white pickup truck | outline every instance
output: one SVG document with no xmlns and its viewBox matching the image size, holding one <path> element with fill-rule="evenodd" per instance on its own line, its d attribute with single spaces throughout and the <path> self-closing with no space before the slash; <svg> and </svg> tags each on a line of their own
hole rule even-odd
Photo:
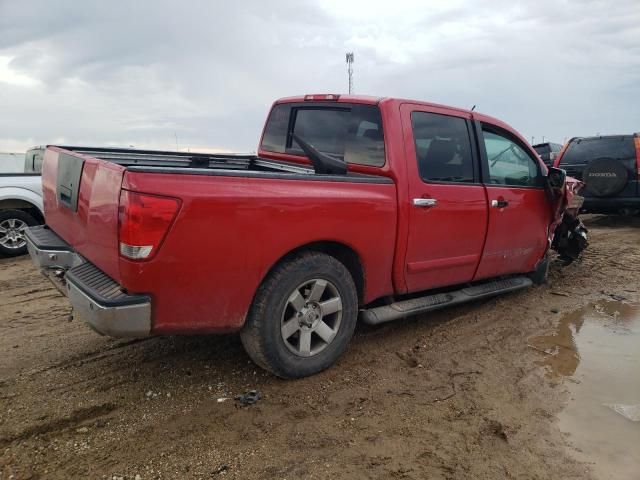
<svg viewBox="0 0 640 480">
<path fill-rule="evenodd" d="M 41 147 L 37 147 L 28 151 L 24 158 L 24 167 L 18 168 L 12 164 L 12 158 L 8 155 L 0 159 L 0 256 L 15 256 L 25 254 L 27 250 L 24 232 L 27 227 L 43 223 L 44 213 L 42 196 L 41 177 L 42 155 L 45 150 Z"/>
</svg>

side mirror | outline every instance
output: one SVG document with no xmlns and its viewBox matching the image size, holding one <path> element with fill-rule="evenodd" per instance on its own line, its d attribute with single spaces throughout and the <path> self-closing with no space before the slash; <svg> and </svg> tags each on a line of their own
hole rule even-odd
<svg viewBox="0 0 640 480">
<path fill-rule="evenodd" d="M 547 179 L 550 186 L 553 190 L 561 190 L 564 188 L 566 181 L 566 171 L 558 168 L 550 167 L 548 171 Z"/>
</svg>

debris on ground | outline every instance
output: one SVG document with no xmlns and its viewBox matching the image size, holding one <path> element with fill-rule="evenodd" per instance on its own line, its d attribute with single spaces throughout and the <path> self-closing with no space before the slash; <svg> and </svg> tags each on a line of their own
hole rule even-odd
<svg viewBox="0 0 640 480">
<path fill-rule="evenodd" d="M 235 400 L 244 405 L 249 405 L 254 404 L 262 398 L 261 393 L 257 390 L 250 390 L 243 394 L 235 396 Z"/>
<path fill-rule="evenodd" d="M 229 468 L 228 465 L 221 465 L 220 467 L 213 471 L 211 473 L 212 476 L 223 474 L 227 472 Z"/>
<path fill-rule="evenodd" d="M 481 432 L 486 435 L 491 435 L 499 438 L 504 441 L 507 441 L 508 437 L 504 426 L 501 422 L 494 420 L 488 420 L 482 428 Z"/>
<path fill-rule="evenodd" d="M 626 418 L 631 421 L 636 422 L 640 422 L 640 404 L 631 405 L 617 404 L 605 404 L 603 405 L 612 409 L 612 410 Z"/>
</svg>

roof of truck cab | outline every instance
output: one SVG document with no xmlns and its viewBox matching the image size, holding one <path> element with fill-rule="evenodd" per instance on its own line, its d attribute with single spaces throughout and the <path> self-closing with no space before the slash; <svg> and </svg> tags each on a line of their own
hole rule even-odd
<svg viewBox="0 0 640 480">
<path fill-rule="evenodd" d="M 410 104 L 429 108 L 440 109 L 446 113 L 446 111 L 468 114 L 472 114 L 474 119 L 483 122 L 496 126 L 511 132 L 520 138 L 523 143 L 528 144 L 525 138 L 514 128 L 505 122 L 496 118 L 479 112 L 475 110 L 465 109 L 436 103 L 417 100 L 392 97 L 381 97 L 361 95 L 349 95 L 325 93 L 316 93 L 282 98 L 275 101 L 274 104 L 287 103 L 303 103 L 306 101 L 312 102 L 343 103 L 351 103 L 377 105 L 383 106 L 386 105 L 391 109 L 395 105 Z M 309 96 L 316 96 L 320 97 L 324 95 L 334 95 L 339 98 L 336 100 L 304 100 Z"/>
<path fill-rule="evenodd" d="M 281 98 L 275 101 L 274 104 L 287 103 L 302 103 L 306 101 L 324 101 L 322 100 L 306 100 L 308 96 L 336 95 L 339 99 L 335 100 L 330 100 L 339 103 L 353 103 L 377 105 L 383 103 L 410 104 L 445 109 L 465 113 L 473 113 L 479 120 L 485 120 L 498 125 L 507 125 L 499 119 L 481 113 L 477 111 L 431 102 L 409 99 L 393 97 L 382 97 L 362 95 L 335 94 L 327 93 L 315 93 Z"/>
<path fill-rule="evenodd" d="M 281 98 L 275 101 L 275 103 L 296 103 L 310 101 L 305 99 L 311 95 L 315 96 L 330 95 L 334 95 L 338 97 L 338 100 L 330 100 L 339 103 L 356 103 L 377 105 L 384 97 L 367 96 L 363 95 L 349 95 L 325 93 L 317 93 L 315 94 L 309 94 L 287 97 Z M 319 99 L 313 101 L 323 101 Z"/>
</svg>

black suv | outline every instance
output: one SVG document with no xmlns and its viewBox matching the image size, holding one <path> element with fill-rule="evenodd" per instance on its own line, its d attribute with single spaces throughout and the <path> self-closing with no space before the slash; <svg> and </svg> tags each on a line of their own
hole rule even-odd
<svg viewBox="0 0 640 480">
<path fill-rule="evenodd" d="M 640 134 L 630 135 L 620 135 L 576 138 L 571 139 L 564 150 L 555 161 L 555 166 L 566 170 L 568 175 L 582 180 L 585 186 L 581 193 L 585 198 L 583 211 L 593 213 L 611 213 L 634 214 L 640 213 Z"/>
<path fill-rule="evenodd" d="M 562 145 L 555 143 L 548 142 L 544 143 L 533 145 L 534 150 L 536 151 L 543 161 L 547 167 L 551 167 L 562 149 Z"/>
</svg>

